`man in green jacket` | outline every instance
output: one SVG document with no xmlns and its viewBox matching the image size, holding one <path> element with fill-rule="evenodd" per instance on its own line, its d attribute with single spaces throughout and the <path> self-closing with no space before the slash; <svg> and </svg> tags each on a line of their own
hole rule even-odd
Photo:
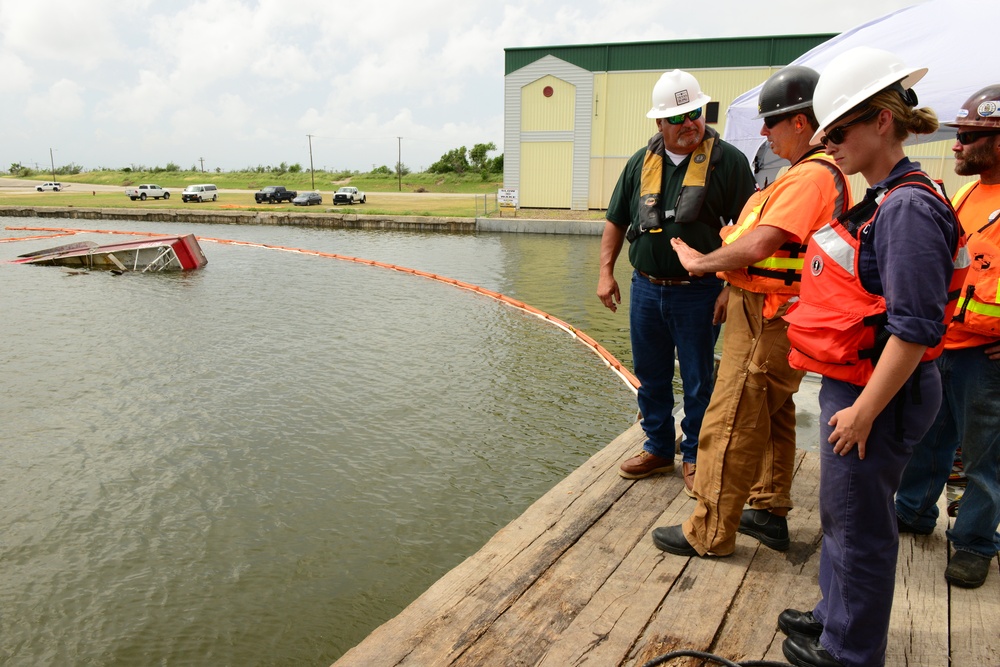
<svg viewBox="0 0 1000 667">
<path fill-rule="evenodd" d="M 680 238 L 689 246 L 707 254 L 721 245 L 720 228 L 735 221 L 756 186 L 746 157 L 705 125 L 704 110 L 710 100 L 692 75 L 678 69 L 663 74 L 653 89 L 651 110 L 645 115 L 655 120 L 658 132 L 627 162 L 610 200 L 602 243 L 598 298 L 615 313 L 622 299 L 613 269 L 626 239 L 630 242 L 628 257 L 634 269 L 631 286 L 630 331 L 635 375 L 639 379 L 638 404 L 646 439 L 643 450 L 622 464 L 619 473 L 627 479 L 641 479 L 657 473 L 673 473 L 675 445 L 673 382 L 675 358 L 679 362 L 684 398 L 681 449 L 686 490 L 691 493 L 697 456 L 698 433 L 712 392 L 715 343 L 725 311 L 719 300 L 723 285 L 715 275 L 691 277 L 683 267 L 669 240 Z"/>
</svg>

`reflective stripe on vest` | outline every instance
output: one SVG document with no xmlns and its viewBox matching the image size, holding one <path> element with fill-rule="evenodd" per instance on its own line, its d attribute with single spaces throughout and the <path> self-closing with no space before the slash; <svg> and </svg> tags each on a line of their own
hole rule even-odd
<svg viewBox="0 0 1000 667">
<path fill-rule="evenodd" d="M 856 249 L 846 241 L 829 224 L 815 232 L 812 238 L 828 257 L 834 261 L 851 276 L 855 276 Z"/>
</svg>

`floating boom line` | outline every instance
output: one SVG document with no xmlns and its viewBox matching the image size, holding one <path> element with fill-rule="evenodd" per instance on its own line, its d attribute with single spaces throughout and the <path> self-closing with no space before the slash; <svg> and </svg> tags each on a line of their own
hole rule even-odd
<svg viewBox="0 0 1000 667">
<path fill-rule="evenodd" d="M 590 336 L 566 322 L 530 305 L 503 294 L 476 285 L 438 274 L 369 259 L 334 253 L 262 243 L 198 236 L 198 240 L 230 245 L 247 246 L 341 260 L 392 270 L 433 280 L 489 297 L 511 307 L 534 316 L 561 329 L 582 343 L 592 351 L 636 394 L 640 383 L 634 374 L 621 364 L 617 358 Z M 0 243 L 84 233 L 113 234 L 154 237 L 171 236 L 164 233 L 64 228 L 28 227 L 5 227 L 9 230 L 47 232 L 46 236 L 21 237 L 0 239 Z"/>
</svg>

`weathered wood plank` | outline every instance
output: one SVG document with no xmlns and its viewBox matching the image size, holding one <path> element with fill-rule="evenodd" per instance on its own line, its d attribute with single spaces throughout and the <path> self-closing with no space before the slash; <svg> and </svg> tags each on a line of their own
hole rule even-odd
<svg viewBox="0 0 1000 667">
<path fill-rule="evenodd" d="M 777 629 L 777 615 L 786 608 L 809 610 L 813 608 L 819 596 L 817 583 L 820 541 L 822 537 L 818 512 L 819 457 L 815 455 L 805 456 L 801 451 L 792 488 L 795 507 L 788 517 L 791 545 L 787 552 L 773 551 L 750 538 L 741 536 L 738 540 L 738 548 L 746 547 L 756 550 L 746 577 L 731 606 L 729 612 L 711 652 L 734 661 L 757 660 L 785 661 L 780 647 L 784 637 Z"/>
<path fill-rule="evenodd" d="M 950 612 L 951 664 L 957 667 L 979 665 L 994 667 L 1000 666 L 1000 558 L 994 557 L 991 569 L 984 586 L 974 589 L 965 589 L 950 585 Z M 943 577 L 942 570 L 937 576 Z"/>
<path fill-rule="evenodd" d="M 544 658 L 556 640 L 563 644 L 573 639 L 566 630 L 631 553 L 642 550 L 638 545 L 660 517 L 663 504 L 668 498 L 682 495 L 683 482 L 679 476 L 653 478 L 632 482 L 620 478 L 614 469 L 604 474 L 630 488 L 604 516 L 543 575 L 536 581 L 532 589 L 514 603 L 480 639 L 476 646 L 456 661 L 457 665 L 488 665 L 491 657 L 503 652 L 505 665 L 534 665 Z M 658 600 L 666 589 L 660 580 L 674 576 L 681 568 L 676 568 L 673 574 L 657 572 L 647 564 L 640 577 L 659 590 Z M 584 640 L 588 643 L 593 641 L 593 631 L 588 631 Z"/>
<path fill-rule="evenodd" d="M 683 482 L 679 477 L 665 479 L 669 490 L 656 499 L 656 504 L 670 503 L 665 513 L 658 513 L 645 527 L 633 550 L 624 558 L 571 624 L 551 647 L 538 665 L 549 667 L 572 665 L 612 665 L 623 664 L 649 620 L 678 582 L 678 578 L 688 566 L 689 559 L 667 555 L 654 546 L 647 534 L 654 526 L 683 520 L 690 512 L 693 502 L 682 492 Z M 613 517 L 617 521 L 629 521 L 629 515 Z M 652 480 L 636 482 L 637 487 Z"/>
<path fill-rule="evenodd" d="M 948 587 L 943 575 L 947 562 L 946 521 L 939 521 L 937 528 L 931 535 L 921 536 L 904 533 L 900 534 L 899 555 L 896 573 L 896 581 L 886 658 L 886 667 L 935 667 L 948 664 L 949 643 L 948 628 Z M 939 508 L 944 518 L 946 501 L 942 498 Z"/>
</svg>

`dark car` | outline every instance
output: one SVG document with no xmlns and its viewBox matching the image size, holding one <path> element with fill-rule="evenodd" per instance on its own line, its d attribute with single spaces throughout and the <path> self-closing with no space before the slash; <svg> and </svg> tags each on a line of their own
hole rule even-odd
<svg viewBox="0 0 1000 667">
<path fill-rule="evenodd" d="M 322 196 L 317 192 L 305 192 L 298 195 L 291 200 L 293 205 L 299 206 L 302 205 L 317 205 L 322 203 Z"/>
</svg>

